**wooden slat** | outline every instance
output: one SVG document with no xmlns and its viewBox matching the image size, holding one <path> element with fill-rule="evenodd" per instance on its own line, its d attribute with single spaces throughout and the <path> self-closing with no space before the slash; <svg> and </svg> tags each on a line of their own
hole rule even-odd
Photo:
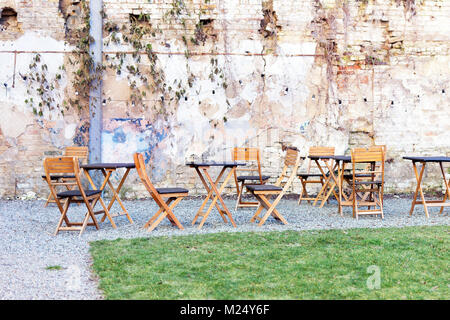
<svg viewBox="0 0 450 320">
<path fill-rule="evenodd" d="M 71 147 L 66 147 L 65 149 L 64 156 L 77 157 L 83 159 L 87 159 L 89 151 L 88 152 L 88 147 L 83 147 L 73 146 Z"/>
<path fill-rule="evenodd" d="M 59 157 L 55 158 L 46 158 L 44 161 L 44 165 L 46 168 L 48 174 L 70 173 L 74 173 L 75 170 L 74 165 L 74 158 L 70 157 Z"/>
<path fill-rule="evenodd" d="M 233 160 L 236 161 L 258 161 L 259 159 L 259 149 L 257 148 L 241 148 L 235 147 L 232 152 Z"/>
<path fill-rule="evenodd" d="M 381 150 L 377 150 L 371 151 L 367 149 L 363 148 L 353 148 L 351 154 L 352 158 L 352 162 L 358 163 L 365 162 L 379 162 L 384 160 L 384 156 L 382 151 Z"/>
<path fill-rule="evenodd" d="M 373 214 L 382 214 L 381 210 L 360 210 L 359 209 L 358 214 L 368 214 L 366 215 Z"/>
<path fill-rule="evenodd" d="M 298 151 L 293 149 L 288 148 L 287 150 L 286 148 L 286 154 L 284 164 L 287 166 L 292 166 L 296 164 L 298 153 Z"/>
<path fill-rule="evenodd" d="M 320 146 L 316 146 L 314 147 L 310 147 L 309 150 L 309 156 L 325 156 L 334 155 L 335 153 L 335 148 L 333 147 L 326 147 Z"/>
<path fill-rule="evenodd" d="M 450 206 L 450 202 L 432 202 L 426 201 L 426 206 L 431 207 L 443 207 Z"/>
</svg>

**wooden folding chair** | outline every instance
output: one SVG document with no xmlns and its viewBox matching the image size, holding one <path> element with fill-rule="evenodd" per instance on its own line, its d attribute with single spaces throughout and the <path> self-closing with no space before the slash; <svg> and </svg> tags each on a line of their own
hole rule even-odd
<svg viewBox="0 0 450 320">
<path fill-rule="evenodd" d="M 384 177 L 384 166 L 385 156 L 382 148 L 355 148 L 351 150 L 352 166 L 352 179 L 351 183 L 352 187 L 353 215 L 357 220 L 359 215 L 368 215 L 372 214 L 376 215 L 380 214 L 382 219 L 384 218 L 383 207 Z M 368 165 L 365 170 L 357 171 L 357 166 L 360 162 Z M 367 206 L 368 210 L 360 210 L 359 206 Z M 370 208 L 374 206 L 374 210 Z"/>
<path fill-rule="evenodd" d="M 275 219 L 287 224 L 285 219 L 275 208 L 292 183 L 297 173 L 300 162 L 300 155 L 298 149 L 291 147 L 287 147 L 286 153 L 283 170 L 282 170 L 281 174 L 274 185 L 270 185 L 266 184 L 262 185 L 246 185 L 246 188 L 256 197 L 260 204 L 250 221 L 252 222 L 258 219 L 259 223 L 258 226 L 262 226 L 271 214 Z M 273 195 L 277 195 L 273 203 L 270 203 L 267 198 Z M 268 210 L 262 218 L 259 216 L 263 209 Z M 283 184 L 285 177 L 288 180 Z M 289 169 L 292 171 L 288 174 Z"/>
<path fill-rule="evenodd" d="M 309 196 L 307 189 L 307 184 L 321 184 L 323 189 L 324 183 L 324 178 L 322 173 L 317 171 L 318 172 L 311 172 L 312 159 L 308 157 L 308 164 L 306 173 L 300 173 L 297 175 L 302 185 L 302 190 L 299 196 L 298 204 L 301 204 L 302 200 L 307 200 L 309 204 L 310 202 L 316 200 L 317 196 L 315 197 Z M 335 154 L 335 147 L 324 147 L 318 146 L 320 147 L 310 147 L 309 152 L 309 156 L 326 156 Z M 319 178 L 315 180 L 307 180 L 310 178 Z"/>
<path fill-rule="evenodd" d="M 370 146 L 366 149 L 369 151 L 379 151 L 383 152 L 383 155 L 385 159 L 386 157 L 386 146 L 384 145 L 372 145 L 374 146 Z M 349 169 L 350 173 L 344 173 L 343 177 L 343 181 L 346 181 L 348 185 L 352 188 L 352 183 L 351 183 L 353 176 L 352 169 Z M 362 178 L 367 178 L 367 180 L 371 180 L 371 175 L 366 173 L 359 172 L 358 173 L 359 169 L 356 174 L 356 176 L 362 180 L 365 180 Z M 371 164 L 367 163 L 364 169 L 362 169 L 363 171 L 366 170 L 366 171 L 371 169 Z M 369 195 L 370 197 L 370 192 L 366 192 L 362 197 L 363 200 L 366 200 Z M 377 174 L 375 178 L 376 180 L 380 180 L 381 177 L 379 172 L 379 174 Z M 380 169 L 380 163 L 375 164 L 375 169 Z M 364 188 L 370 188 L 370 186 L 361 186 Z"/>
<path fill-rule="evenodd" d="M 270 176 L 262 175 L 261 171 L 260 154 L 258 148 L 241 148 L 235 147 L 232 151 L 232 161 L 251 161 L 256 162 L 257 167 L 250 168 L 246 166 L 245 168 L 239 168 L 239 171 L 252 172 L 256 172 L 257 175 L 237 175 L 237 168 L 234 172 L 234 176 L 237 193 L 236 210 L 241 207 L 257 207 L 259 203 L 257 202 L 244 202 L 242 199 L 242 195 L 244 190 L 244 186 L 252 184 L 258 184 L 262 185 L 266 183 Z M 247 184 L 246 181 L 250 181 Z M 239 182 L 241 183 L 239 186 Z"/>
<path fill-rule="evenodd" d="M 152 231 L 166 216 L 172 224 L 183 230 L 184 228 L 172 212 L 173 208 L 185 197 L 188 196 L 188 190 L 183 188 L 155 188 L 148 176 L 145 169 L 145 164 L 143 156 L 139 153 L 134 153 L 134 160 L 137 172 L 142 182 L 156 203 L 160 207 L 157 212 L 144 226 L 148 231 Z M 163 198 L 168 198 L 165 202 Z"/>
<path fill-rule="evenodd" d="M 71 146 L 73 147 L 65 147 L 65 151 L 63 156 L 73 157 L 77 157 L 84 162 L 86 162 L 88 158 L 88 152 L 89 154 L 88 147 Z M 64 186 L 70 191 L 76 184 L 75 175 L 51 175 L 51 181 L 55 182 L 60 183 L 64 182 Z M 47 207 L 49 203 L 54 203 L 55 201 L 50 193 L 47 198 L 47 200 L 44 206 Z M 46 181 L 46 176 L 44 175 L 41 177 Z"/>
<path fill-rule="evenodd" d="M 94 210 L 95 205 L 101 196 L 101 190 L 85 190 L 82 186 L 80 177 L 81 173 L 79 165 L 79 161 L 77 157 L 57 157 L 55 158 L 46 158 L 44 161 L 44 168 L 46 175 L 46 180 L 49 186 L 51 194 L 57 205 L 61 213 L 61 216 L 56 227 L 55 236 L 60 231 L 80 231 L 79 236 L 84 232 L 87 225 L 92 225 L 99 229 L 98 223 L 95 217 Z M 81 222 L 72 222 L 68 219 L 67 214 L 68 209 L 71 203 L 84 203 L 88 210 L 83 221 Z M 56 174 L 69 175 L 74 175 L 77 188 L 58 193 L 55 187 L 59 185 L 65 185 L 67 182 L 56 182 L 51 179 L 51 176 Z M 91 217 L 93 222 L 88 222 Z M 66 227 L 62 226 L 65 221 Z"/>
</svg>

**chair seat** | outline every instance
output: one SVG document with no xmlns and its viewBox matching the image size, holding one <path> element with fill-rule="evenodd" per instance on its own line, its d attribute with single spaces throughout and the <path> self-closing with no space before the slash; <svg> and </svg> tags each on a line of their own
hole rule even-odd
<svg viewBox="0 0 450 320">
<path fill-rule="evenodd" d="M 269 185 L 265 184 L 267 185 L 247 185 L 246 188 L 251 191 L 282 191 L 282 188 L 278 186 L 273 185 Z"/>
<path fill-rule="evenodd" d="M 157 192 L 160 194 L 180 193 L 187 193 L 190 192 L 186 189 L 182 188 L 156 188 Z"/>
<path fill-rule="evenodd" d="M 370 177 L 373 175 L 369 174 L 355 174 L 356 177 Z M 344 178 L 347 179 L 351 179 L 353 178 L 353 174 L 344 174 Z"/>
<path fill-rule="evenodd" d="M 237 179 L 238 181 L 251 180 L 260 180 L 260 177 L 258 176 L 238 176 Z M 271 176 L 266 176 L 265 175 L 261 176 L 261 177 L 263 181 L 269 179 L 270 177 Z"/>
<path fill-rule="evenodd" d="M 355 185 L 368 185 L 372 184 L 381 185 L 382 183 L 382 181 L 357 181 L 356 180 Z"/>
<path fill-rule="evenodd" d="M 80 191 L 78 190 L 69 190 L 63 192 L 57 193 L 57 197 L 60 198 L 76 197 L 80 197 L 82 196 Z M 84 190 L 85 193 L 87 197 L 98 194 L 102 192 L 101 190 Z"/>
<path fill-rule="evenodd" d="M 61 179 L 62 178 L 71 179 L 75 179 L 75 175 L 50 175 L 50 179 L 53 180 Z M 45 179 L 46 179 L 46 175 L 42 175 L 42 178 Z"/>
<path fill-rule="evenodd" d="M 309 177 L 322 177 L 322 174 L 320 173 L 301 173 L 297 174 L 297 176 L 306 178 Z"/>
</svg>

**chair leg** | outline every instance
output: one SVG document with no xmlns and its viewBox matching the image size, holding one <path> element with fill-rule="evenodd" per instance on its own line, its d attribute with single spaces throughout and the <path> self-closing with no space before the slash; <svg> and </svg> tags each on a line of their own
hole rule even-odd
<svg viewBox="0 0 450 320">
<path fill-rule="evenodd" d="M 177 197 L 174 202 L 172 198 L 171 198 L 166 201 L 169 210 L 164 210 L 164 209 L 160 207 L 160 208 L 156 214 L 146 223 L 145 227 L 149 226 L 147 230 L 149 232 L 155 229 L 158 224 L 167 216 L 167 217 L 171 223 L 176 225 L 180 230 L 184 230 L 184 228 L 176 217 L 173 213 L 172 211 L 175 206 L 184 198 L 182 197 Z"/>
<path fill-rule="evenodd" d="M 179 197 L 175 199 L 175 201 L 169 206 L 168 206 L 170 210 L 168 213 L 168 217 L 171 222 L 177 226 L 180 230 L 184 230 L 184 228 L 182 225 L 173 213 L 173 209 L 183 198 L 184 197 Z"/>
<path fill-rule="evenodd" d="M 302 189 L 299 197 L 298 204 L 299 205 L 301 204 L 304 194 L 308 199 L 309 197 L 309 196 L 306 189 L 306 181 L 302 178 L 301 177 L 299 178 L 302 185 Z M 306 200 L 308 201 L 309 204 L 310 202 L 310 200 Z"/>
<path fill-rule="evenodd" d="M 277 198 L 272 204 L 269 202 L 265 195 L 258 195 L 267 211 L 266 213 L 261 220 L 259 224 L 261 227 L 270 215 L 273 215 L 274 217 L 278 217 L 278 219 L 282 221 L 284 224 L 288 224 L 288 223 L 285 219 L 274 207 L 278 204 L 277 200 L 282 197 L 278 196 Z"/>
<path fill-rule="evenodd" d="M 244 182 L 246 181 L 242 181 L 241 186 L 242 187 L 238 188 L 238 196 L 237 198 L 235 210 L 237 210 L 238 209 L 240 204 L 241 204 L 241 199 L 244 188 Z"/>
<path fill-rule="evenodd" d="M 357 205 L 356 192 L 354 188 L 353 187 L 352 194 L 352 208 L 353 218 L 356 218 L 357 220 Z"/>
<path fill-rule="evenodd" d="M 50 193 L 44 206 L 45 207 L 47 207 L 49 203 L 50 203 L 52 198 L 52 194 Z"/>
<path fill-rule="evenodd" d="M 147 229 L 158 217 L 162 212 L 163 210 L 161 207 L 147 222 L 144 226 L 144 229 Z"/>
<path fill-rule="evenodd" d="M 66 216 L 70 202 L 70 198 L 68 198 L 65 202 L 63 207 L 63 211 L 57 225 L 54 235 L 56 236 L 58 233 L 60 228 L 61 228 L 63 221 L 66 221 L 66 225 L 68 221 L 68 220 L 66 217 Z"/>
<path fill-rule="evenodd" d="M 103 222 L 104 222 L 107 217 L 113 228 L 116 229 L 117 227 L 113 219 L 113 218 L 110 213 L 109 210 L 101 197 L 98 199 L 103 209 L 104 213 L 100 221 Z"/>
<path fill-rule="evenodd" d="M 95 217 L 93 209 L 91 205 L 92 204 L 88 202 L 90 201 L 86 201 L 85 204 L 88 210 L 88 214 L 87 212 L 83 221 L 79 235 L 80 238 L 85 229 L 88 224 L 89 218 L 92 218 L 94 224 L 98 231 L 99 228 L 97 220 Z"/>
<path fill-rule="evenodd" d="M 90 204 L 92 213 L 92 216 L 95 217 L 95 214 L 94 210 L 95 206 L 100 199 L 101 199 L 101 195 L 99 195 L 99 196 L 93 199 Z M 97 221 L 95 218 L 94 223 L 95 224 L 97 231 L 99 228 L 99 226 Z M 81 205 L 81 203 L 78 204 Z M 108 213 L 109 215 L 109 210 Z"/>
<path fill-rule="evenodd" d="M 254 222 L 255 220 L 255 219 L 259 218 L 259 214 L 260 214 L 263 208 L 263 206 L 264 205 L 260 204 L 257 209 L 255 213 L 251 219 L 250 218 L 250 222 Z"/>
<path fill-rule="evenodd" d="M 147 229 L 158 217 L 163 211 L 163 207 L 160 207 L 156 213 L 150 218 L 144 226 L 145 229 Z M 172 198 L 169 198 L 166 202 L 166 203 L 169 207 L 170 203 L 174 200 Z"/>
<path fill-rule="evenodd" d="M 89 218 L 89 214 L 86 214 L 84 220 L 83 218 L 83 222 L 80 230 L 79 236 L 80 238 L 85 229 L 88 223 Z"/>
<path fill-rule="evenodd" d="M 384 219 L 383 204 L 383 196 L 381 188 L 379 190 L 379 197 L 378 202 L 379 200 L 379 205 L 381 213 L 381 218 Z"/>
<path fill-rule="evenodd" d="M 242 197 L 245 191 L 245 186 L 249 184 L 244 183 L 246 182 L 245 181 L 244 179 L 241 184 L 240 191 L 238 189 L 238 198 L 236 204 L 236 210 L 241 207 L 256 207 L 258 206 L 258 202 L 247 201 L 243 201 Z M 266 183 L 266 179 L 265 182 L 264 180 L 262 184 L 264 184 Z"/>
</svg>

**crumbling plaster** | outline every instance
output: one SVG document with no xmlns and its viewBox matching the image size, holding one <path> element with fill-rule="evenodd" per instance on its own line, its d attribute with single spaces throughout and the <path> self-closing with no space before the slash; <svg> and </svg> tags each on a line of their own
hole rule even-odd
<svg viewBox="0 0 450 320">
<path fill-rule="evenodd" d="M 122 25 L 129 23 L 129 14 L 142 12 L 151 15 L 152 23 L 161 25 L 162 34 L 150 39 L 169 86 L 182 79 L 186 92 L 180 100 L 165 103 L 162 113 L 159 93 L 145 97 L 147 108 L 131 105 L 128 74 L 107 68 L 103 77 L 104 110 L 102 155 L 104 161 L 131 161 L 132 152 L 143 152 L 154 179 L 161 185 L 175 184 L 190 188 L 192 194 L 203 193 L 203 188 L 192 170 L 183 165 L 194 158 L 217 159 L 230 159 L 232 146 L 255 145 L 263 151 L 263 171 L 274 177 L 279 173 L 282 156 L 281 143 L 296 145 L 305 155 L 312 144 L 336 146 L 336 153 L 348 152 L 350 147 L 374 143 L 387 145 L 386 187 L 389 192 L 410 192 L 416 183 L 410 165 L 400 158 L 407 154 L 449 154 L 450 128 L 449 119 L 450 68 L 448 20 L 450 16 L 450 3 L 438 0 L 415 1 L 414 12 L 403 1 L 387 0 L 275 0 L 271 1 L 239 0 L 211 1 L 205 18 L 211 19 L 214 38 L 208 37 L 204 45 L 189 45 L 191 57 L 185 58 L 186 46 L 181 39 L 184 33 L 183 28 L 175 23 L 167 24 L 162 20 L 163 13 L 170 8 L 171 1 L 124 1 L 104 0 L 106 20 Z M 76 94 L 71 85 L 71 70 L 67 63 L 68 53 L 74 47 L 63 24 L 68 12 L 61 12 L 59 8 L 72 8 L 66 0 L 63 7 L 56 1 L 33 1 L 33 6 L 25 6 L 23 1 L 0 1 L 0 7 L 11 6 L 17 11 L 23 34 L 9 39 L 0 33 L 0 80 L 8 86 L 0 88 L 0 197 L 20 196 L 30 191 L 42 196 L 48 192 L 41 178 L 43 157 L 60 153 L 65 146 L 76 144 L 87 145 L 89 124 L 86 110 L 66 110 L 63 116 L 58 110 L 46 110 L 42 116 L 35 116 L 24 101 L 28 97 L 27 84 L 20 76 L 27 73 L 34 53 L 16 54 L 12 51 L 41 52 L 42 61 L 48 66 L 49 77 L 58 74 L 61 64 L 67 67 L 58 88 L 52 93 L 58 103 Z M 209 79 L 212 56 L 225 73 L 226 87 Z M 140 197 L 145 194 L 133 173 L 124 192 L 128 197 Z M 133 51 L 130 46 L 108 42 L 109 35 L 105 33 L 104 52 Z M 438 187 L 435 170 L 430 170 L 426 183 L 430 189 Z M 53 22 L 37 20 L 46 11 L 56 13 Z M 203 4 L 200 0 L 184 0 L 186 4 L 194 9 Z M 185 84 L 190 72 L 196 76 L 191 88 Z M 141 62 L 142 70 L 148 69 L 148 60 L 144 55 Z M 128 55 L 123 68 L 134 61 Z M 300 192 L 297 181 L 291 191 Z"/>
</svg>

